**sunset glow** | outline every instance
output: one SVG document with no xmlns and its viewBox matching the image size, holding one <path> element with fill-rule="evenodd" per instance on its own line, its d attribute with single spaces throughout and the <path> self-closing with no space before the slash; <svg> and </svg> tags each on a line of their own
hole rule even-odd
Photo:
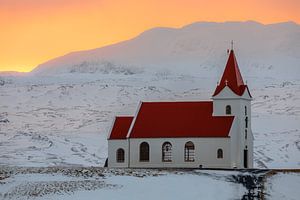
<svg viewBox="0 0 300 200">
<path fill-rule="evenodd" d="M 60 56 L 73 51 L 96 48 L 129 39 L 150 28 L 158 26 L 178 27 L 198 21 L 214 21 L 218 22 L 229 21 L 237 21 L 254 20 L 263 23 L 273 23 L 285 21 L 293 21 L 300 24 L 300 0 L 247 0 L 243 1 L 237 0 L 214 0 L 210 1 L 204 0 L 153 0 L 149 1 L 139 0 L 46 0 L 39 1 L 35 0 L 0 0 L 0 71 L 30 71 L 39 64 L 55 57 Z"/>
</svg>

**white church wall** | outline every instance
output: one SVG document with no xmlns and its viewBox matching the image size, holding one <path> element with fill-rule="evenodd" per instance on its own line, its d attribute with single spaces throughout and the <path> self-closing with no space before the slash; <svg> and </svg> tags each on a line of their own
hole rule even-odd
<svg viewBox="0 0 300 200">
<path fill-rule="evenodd" d="M 115 140 L 108 140 L 108 167 L 114 167 L 119 168 L 128 167 L 128 140 L 125 139 L 121 140 L 113 139 Z M 125 154 L 125 158 L 124 162 L 120 163 L 121 162 L 117 162 L 117 158 L 116 155 L 117 151 L 120 147 L 121 148 L 124 150 Z"/>
<path fill-rule="evenodd" d="M 230 138 L 162 138 L 152 139 L 146 138 L 144 139 L 130 139 L 130 167 L 143 168 L 157 168 L 161 167 L 168 168 L 178 168 L 182 167 L 187 168 L 198 168 L 201 164 L 203 168 L 231 168 L 230 155 Z M 194 142 L 195 148 L 195 162 L 185 162 L 184 157 L 184 149 L 186 142 L 190 141 Z M 150 147 L 150 158 L 149 162 L 139 162 L 139 147 L 142 142 L 147 142 Z M 162 146 L 164 142 L 170 142 L 172 145 L 172 162 L 162 162 Z M 223 159 L 217 158 L 217 151 L 220 147 L 223 151 Z"/>
<path fill-rule="evenodd" d="M 235 118 L 232 125 L 230 132 L 230 147 L 231 167 L 234 168 L 240 168 L 241 164 L 240 157 L 239 146 L 238 148 L 239 142 L 239 138 L 237 134 L 236 134 L 238 129 L 237 125 L 239 124 L 237 123 L 238 119 L 236 118 Z"/>
<path fill-rule="evenodd" d="M 252 133 L 250 134 L 248 134 L 247 140 L 245 142 L 245 147 L 247 144 L 248 149 L 247 147 L 248 151 L 248 158 L 249 156 L 248 161 L 249 165 L 248 166 L 249 168 L 253 168 L 253 144 L 254 138 Z"/>
<path fill-rule="evenodd" d="M 232 148 L 236 152 L 234 153 L 232 149 L 232 157 L 233 156 L 232 160 L 236 160 L 235 165 L 239 168 L 243 168 L 244 156 L 244 150 L 247 145 L 248 153 L 248 167 L 253 167 L 253 136 L 251 128 L 251 98 L 246 90 L 241 97 L 233 93 L 229 87 L 225 87 L 217 96 L 213 97 L 213 116 L 235 116 L 235 121 L 236 131 L 232 132 L 237 136 L 232 135 Z M 229 115 L 226 114 L 226 108 L 227 104 L 231 106 L 231 114 Z M 245 122 L 245 118 L 248 117 L 248 126 L 246 129 Z M 245 130 L 247 130 L 247 139 L 245 139 Z M 247 109 L 247 114 L 246 116 L 245 109 L 245 105 Z"/>
</svg>

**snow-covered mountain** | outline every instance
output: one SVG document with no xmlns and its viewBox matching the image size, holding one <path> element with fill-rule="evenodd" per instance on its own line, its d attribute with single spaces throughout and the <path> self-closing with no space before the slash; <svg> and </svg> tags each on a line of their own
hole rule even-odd
<svg viewBox="0 0 300 200">
<path fill-rule="evenodd" d="M 251 21 L 244 22 L 227 22 L 223 23 L 203 22 L 194 23 L 177 29 L 173 28 L 156 28 L 148 30 L 133 39 L 112 45 L 91 50 L 74 52 L 61 57 L 56 58 L 38 66 L 32 73 L 40 75 L 50 75 L 66 73 L 92 73 L 96 72 L 105 73 L 121 73 L 128 74 L 139 73 L 150 70 L 166 70 L 183 72 L 198 73 L 208 75 L 210 74 L 215 75 L 218 71 L 218 75 L 222 73 L 224 62 L 227 56 L 226 50 L 230 47 L 230 41 L 234 39 L 234 48 L 238 57 L 239 63 L 242 67 L 242 72 L 248 76 L 260 76 L 262 71 L 268 72 L 269 76 L 291 77 L 298 78 L 295 72 L 299 72 L 300 54 L 300 25 L 292 22 L 288 22 L 266 25 Z"/>
<path fill-rule="evenodd" d="M 300 166 L 299 158 L 300 148 L 300 26 L 290 22 L 268 25 L 249 21 L 244 22 L 210 23 L 204 22 L 192 24 L 179 29 L 163 28 L 152 29 L 131 40 L 98 49 L 71 53 L 40 65 L 28 75 L 16 76 L 12 74 L 0 74 L 0 164 L 35 166 L 64 165 L 103 165 L 107 155 L 107 135 L 115 115 L 134 115 L 139 101 L 148 100 L 206 100 L 210 98 L 223 71 L 227 57 L 226 49 L 230 47 L 230 41 L 235 40 L 235 51 L 243 77 L 247 81 L 254 99 L 252 103 L 253 121 L 255 167 L 295 168 Z"/>
</svg>

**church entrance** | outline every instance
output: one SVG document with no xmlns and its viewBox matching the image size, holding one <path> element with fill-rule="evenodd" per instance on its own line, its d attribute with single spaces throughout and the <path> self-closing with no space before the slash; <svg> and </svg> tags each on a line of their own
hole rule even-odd
<svg viewBox="0 0 300 200">
<path fill-rule="evenodd" d="M 244 149 L 244 168 L 248 168 L 248 150 L 246 149 Z"/>
</svg>

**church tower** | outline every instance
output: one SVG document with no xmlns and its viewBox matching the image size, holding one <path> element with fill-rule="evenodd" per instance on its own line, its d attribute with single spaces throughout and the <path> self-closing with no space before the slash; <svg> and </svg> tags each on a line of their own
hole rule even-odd
<svg viewBox="0 0 300 200">
<path fill-rule="evenodd" d="M 238 66 L 234 51 L 235 50 L 231 49 L 229 55 L 227 63 L 225 67 L 221 80 L 217 86 L 213 95 L 212 94 L 213 104 L 213 116 L 234 116 L 234 121 L 233 126 L 230 128 L 233 129 L 232 135 L 230 135 L 230 158 L 232 167 L 243 168 L 253 168 L 253 136 L 251 128 L 251 103 L 252 97 L 249 90 L 247 85 L 244 82 Z"/>
</svg>

